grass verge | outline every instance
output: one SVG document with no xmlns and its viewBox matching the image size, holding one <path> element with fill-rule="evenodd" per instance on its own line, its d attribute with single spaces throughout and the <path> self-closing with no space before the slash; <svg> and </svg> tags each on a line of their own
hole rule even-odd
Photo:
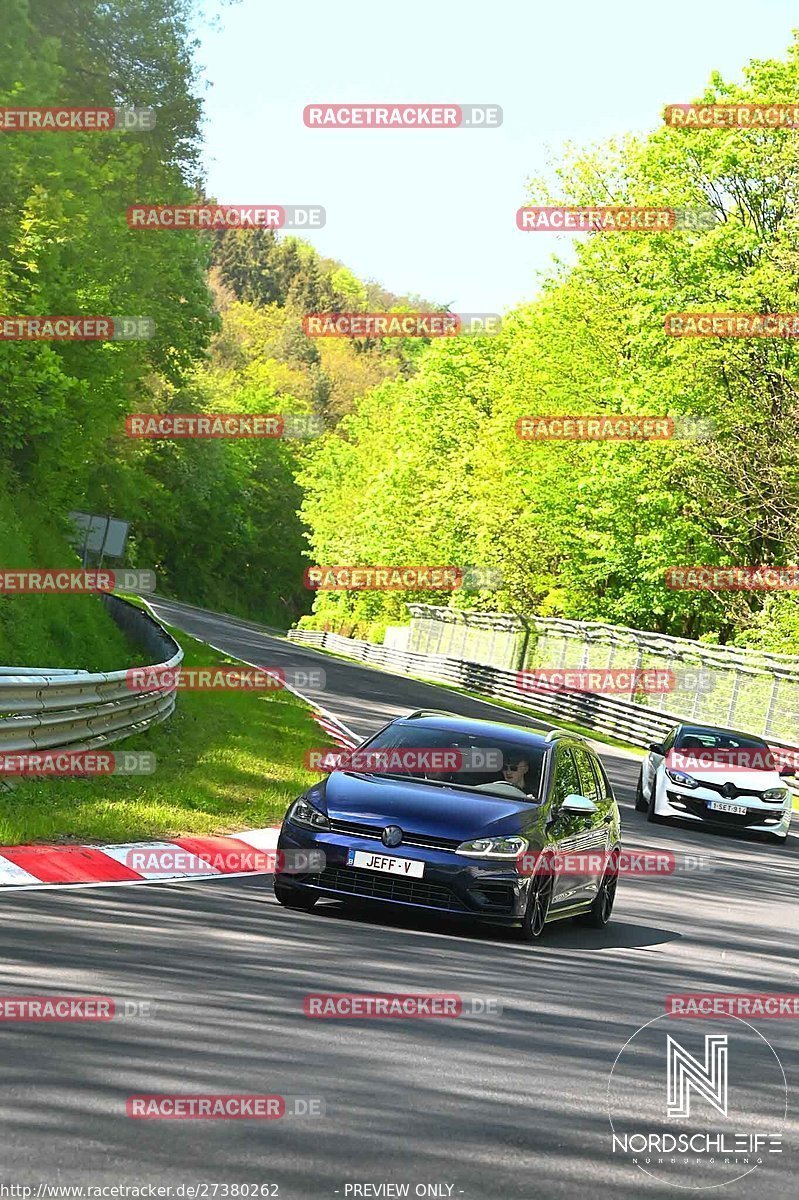
<svg viewBox="0 0 799 1200">
<path fill-rule="evenodd" d="M 152 751 L 156 757 L 156 772 L 148 776 L 118 775 L 79 779 L 20 780 L 14 790 L 0 794 L 0 843 L 8 845 L 31 842 L 115 842 L 165 838 L 189 834 L 217 834 L 277 824 L 289 803 L 320 776 L 303 768 L 305 750 L 332 744 L 312 718 L 309 707 L 285 689 L 271 692 L 249 691 L 180 692 L 176 712 L 163 724 L 117 744 L 110 749 Z M 198 667 L 237 662 L 178 630 L 171 630 L 185 650 L 185 665 Z"/>
</svg>

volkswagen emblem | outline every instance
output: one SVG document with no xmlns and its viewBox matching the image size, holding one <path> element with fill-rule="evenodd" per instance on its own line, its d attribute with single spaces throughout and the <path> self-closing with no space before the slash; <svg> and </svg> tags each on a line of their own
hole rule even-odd
<svg viewBox="0 0 799 1200">
<path fill-rule="evenodd" d="M 728 782 L 723 785 L 722 794 L 727 798 L 734 798 L 737 794 L 737 788 L 732 782 Z"/>
<path fill-rule="evenodd" d="M 393 825 L 389 825 L 383 829 L 381 836 L 381 840 L 385 846 L 393 848 L 399 846 L 402 841 L 403 835 L 403 831 L 399 826 Z"/>
</svg>

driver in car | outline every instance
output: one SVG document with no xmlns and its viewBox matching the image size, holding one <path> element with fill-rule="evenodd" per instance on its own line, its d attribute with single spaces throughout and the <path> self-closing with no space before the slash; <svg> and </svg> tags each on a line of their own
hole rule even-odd
<svg viewBox="0 0 799 1200">
<path fill-rule="evenodd" d="M 525 785 L 525 778 L 529 769 L 530 765 L 528 760 L 518 755 L 505 755 L 502 771 L 502 779 L 477 785 L 477 790 L 489 790 L 498 794 L 505 794 L 515 797 L 520 796 L 526 796 Z"/>
</svg>

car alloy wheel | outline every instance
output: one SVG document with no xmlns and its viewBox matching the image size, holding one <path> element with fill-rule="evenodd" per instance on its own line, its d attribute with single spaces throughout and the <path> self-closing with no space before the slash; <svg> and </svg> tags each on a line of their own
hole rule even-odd
<svg viewBox="0 0 799 1200">
<path fill-rule="evenodd" d="M 609 862 L 596 895 L 584 919 L 587 923 L 597 928 L 604 928 L 610 920 L 614 904 L 619 872 L 619 862 L 618 853 L 614 852 Z"/>
<path fill-rule="evenodd" d="M 535 875 L 531 882 L 525 913 L 522 924 L 522 934 L 525 940 L 532 941 L 537 940 L 541 935 L 545 926 L 551 900 L 553 888 L 553 877 L 551 873 Z"/>
</svg>

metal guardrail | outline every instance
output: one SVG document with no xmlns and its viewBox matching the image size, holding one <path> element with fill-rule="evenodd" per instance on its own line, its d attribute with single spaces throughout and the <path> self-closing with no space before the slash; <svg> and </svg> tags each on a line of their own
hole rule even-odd
<svg viewBox="0 0 799 1200">
<path fill-rule="evenodd" d="M 646 694 L 632 685 L 627 699 L 639 706 L 680 716 L 695 723 L 750 730 L 775 745 L 799 742 L 799 655 L 784 655 L 754 649 L 712 644 L 597 622 L 585 622 L 547 617 L 475 612 L 410 603 L 411 621 L 407 649 L 510 669 L 624 669 L 635 681 L 643 670 L 669 670 L 675 683 L 672 690 Z M 698 671 L 710 682 L 706 689 L 691 683 Z"/>
<path fill-rule="evenodd" d="M 632 745 L 643 748 L 662 739 L 673 726 L 687 719 L 684 714 L 669 713 L 617 697 L 585 692 L 571 692 L 540 686 L 533 692 L 518 687 L 519 672 L 482 663 L 470 662 L 441 655 L 399 650 L 322 631 L 292 630 L 287 634 L 290 641 L 329 650 L 355 660 L 406 675 L 410 674 L 498 699 L 530 711 L 551 715 L 557 721 L 567 720 L 593 730 L 614 736 Z M 773 748 L 796 749 L 787 742 L 768 738 Z M 799 795 L 799 784 L 788 784 L 795 795 Z"/>
<path fill-rule="evenodd" d="M 506 701 L 525 709 L 546 713 L 560 719 L 570 719 L 589 728 L 617 735 L 633 744 L 642 746 L 662 737 L 681 718 L 619 699 L 589 693 L 539 690 L 533 693 L 518 688 L 518 671 L 432 654 L 399 650 L 322 631 L 290 630 L 288 640 L 331 651 L 359 661 L 405 674 L 412 674 Z"/>
<path fill-rule="evenodd" d="M 4 666 L 0 671 L 0 753 L 27 753 L 44 750 L 91 750 L 128 737 L 166 719 L 175 709 L 177 685 L 173 674 L 167 675 L 167 682 L 144 691 L 132 691 L 127 670 L 99 673 L 82 671 L 18 669 Z M 171 635 L 148 613 L 116 596 L 106 595 L 103 600 L 117 624 L 144 650 L 156 659 L 154 677 L 160 669 L 171 673 L 182 661 L 183 651 Z"/>
</svg>

